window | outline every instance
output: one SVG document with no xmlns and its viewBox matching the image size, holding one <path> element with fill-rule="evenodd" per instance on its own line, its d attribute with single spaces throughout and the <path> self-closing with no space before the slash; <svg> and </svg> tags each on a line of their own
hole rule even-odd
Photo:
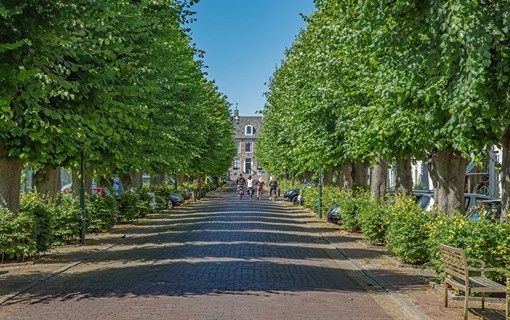
<svg viewBox="0 0 510 320">
<path fill-rule="evenodd" d="M 245 141 L 245 151 L 246 153 L 250 153 L 253 152 L 253 141 L 249 140 Z"/>
<path fill-rule="evenodd" d="M 232 166 L 234 170 L 239 170 L 240 168 L 240 159 L 238 158 L 234 158 L 233 164 Z"/>
<path fill-rule="evenodd" d="M 245 135 L 253 135 L 253 126 L 249 125 L 245 126 Z"/>
<path fill-rule="evenodd" d="M 237 149 L 237 153 L 240 153 L 241 151 L 240 146 L 240 142 L 239 140 L 235 140 L 235 142 Z"/>
</svg>

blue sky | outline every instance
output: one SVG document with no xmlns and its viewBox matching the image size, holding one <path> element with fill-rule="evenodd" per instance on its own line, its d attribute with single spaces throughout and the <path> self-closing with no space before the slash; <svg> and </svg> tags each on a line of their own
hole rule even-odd
<svg viewBox="0 0 510 320">
<path fill-rule="evenodd" d="M 263 109 L 265 102 L 263 94 L 268 89 L 265 85 L 283 58 L 285 49 L 290 47 L 301 29 L 307 27 L 299 13 L 309 16 L 314 10 L 313 0 L 201 0 L 198 4 L 193 7 L 197 21 L 191 24 L 193 41 L 198 48 L 206 52 L 204 60 L 209 79 L 215 80 L 221 92 L 228 96 L 228 100 L 233 104 L 233 110 L 237 102 L 240 115 L 255 115 L 256 111 Z"/>
</svg>

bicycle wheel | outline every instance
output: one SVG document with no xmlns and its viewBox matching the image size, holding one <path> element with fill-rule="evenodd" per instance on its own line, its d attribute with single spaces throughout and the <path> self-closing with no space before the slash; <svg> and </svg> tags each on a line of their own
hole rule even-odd
<svg viewBox="0 0 510 320">
<path fill-rule="evenodd" d="M 483 186 L 479 188 L 478 193 L 482 195 L 489 195 L 489 190 L 487 186 Z"/>
</svg>

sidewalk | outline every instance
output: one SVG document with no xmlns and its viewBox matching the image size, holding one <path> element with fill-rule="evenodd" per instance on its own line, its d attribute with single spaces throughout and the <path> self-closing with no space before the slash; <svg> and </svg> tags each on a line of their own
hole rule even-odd
<svg viewBox="0 0 510 320">
<path fill-rule="evenodd" d="M 87 235 L 87 240 L 85 245 L 76 245 L 60 246 L 56 247 L 42 257 L 24 262 L 10 263 L 0 264 L 0 306 L 2 306 L 15 296 L 56 276 L 63 273 L 67 270 L 107 252 L 123 240 L 124 235 L 137 226 L 134 225 L 123 225 L 115 227 L 110 233 L 94 234 Z"/>
</svg>

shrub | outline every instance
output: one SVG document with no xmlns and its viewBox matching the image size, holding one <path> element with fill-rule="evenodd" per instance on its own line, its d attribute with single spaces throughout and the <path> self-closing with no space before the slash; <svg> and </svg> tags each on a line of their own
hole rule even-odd
<svg viewBox="0 0 510 320">
<path fill-rule="evenodd" d="M 117 223 L 125 223 L 133 221 L 134 219 L 146 216 L 151 210 L 149 204 L 150 200 L 151 200 L 145 189 L 136 189 L 138 190 L 123 193 L 117 196 L 116 197 L 118 208 Z M 158 201 L 157 191 L 162 189 L 159 187 L 155 189 L 156 201 Z M 159 201 L 161 202 L 161 194 L 161 190 L 160 195 Z M 165 208 L 167 204 L 167 200 L 165 202 Z M 168 200 L 168 197 L 164 198 Z M 158 205 L 162 205 L 159 202 Z"/>
<path fill-rule="evenodd" d="M 87 216 L 87 232 L 107 232 L 111 230 L 115 224 L 116 217 L 117 213 L 117 203 L 114 197 L 108 195 L 103 198 L 94 193 L 86 198 Z"/>
<path fill-rule="evenodd" d="M 390 203 L 383 201 L 372 201 L 367 197 L 365 197 L 363 204 L 359 206 L 358 220 L 360 224 L 360 228 L 363 235 L 366 240 L 373 244 L 384 244 L 387 230 L 388 217 L 390 208 Z"/>
<path fill-rule="evenodd" d="M 428 243 L 430 260 L 431 267 L 438 273 L 442 273 L 442 262 L 438 246 L 440 242 L 451 246 L 463 248 L 468 258 L 477 258 L 485 261 L 489 267 L 502 268 L 508 267 L 510 260 L 510 224 L 505 224 L 492 222 L 484 219 L 478 221 L 466 220 L 464 216 L 458 215 L 451 217 L 444 214 L 438 214 L 429 224 L 429 239 Z M 497 281 L 502 281 L 502 274 L 487 274 L 493 279 Z"/>
<path fill-rule="evenodd" d="M 56 205 L 53 212 L 54 230 L 53 236 L 55 244 L 69 244 L 78 242 L 80 238 L 80 211 L 79 200 L 70 193 L 68 194 L 62 194 L 57 197 L 57 207 Z"/>
<path fill-rule="evenodd" d="M 316 187 L 307 187 L 309 188 L 305 188 L 300 191 L 302 199 L 304 200 L 304 206 L 312 210 L 313 210 L 313 212 L 317 213 L 318 205 L 318 188 Z"/>
<path fill-rule="evenodd" d="M 429 235 L 427 228 L 428 223 L 432 217 L 432 213 L 427 213 L 417 206 L 413 198 L 398 197 L 394 206 L 389 207 L 389 217 L 388 227 L 386 235 L 386 243 L 389 251 L 398 256 L 404 263 L 419 264 L 428 261 L 429 257 L 427 247 Z"/>
<path fill-rule="evenodd" d="M 338 205 L 338 199 L 341 197 L 345 196 L 345 193 L 342 188 L 330 186 L 325 186 L 323 189 L 322 204 L 323 210 L 326 214 L 333 205 Z"/>
<path fill-rule="evenodd" d="M 36 250 L 38 253 L 45 252 L 50 249 L 53 243 L 53 229 L 54 225 L 53 220 L 53 212 L 55 208 L 50 199 L 39 193 L 32 192 L 22 194 L 20 201 L 20 216 L 25 216 L 32 221 L 31 225 L 32 229 L 31 228 L 32 237 L 36 243 Z"/>
<path fill-rule="evenodd" d="M 358 218 L 358 214 L 360 210 L 365 203 L 366 196 L 364 193 L 360 193 L 356 194 L 351 192 L 349 193 L 345 193 L 337 199 L 339 208 L 340 208 L 338 212 L 341 217 L 341 222 L 344 228 L 352 232 L 360 231 L 360 223 Z"/>
<path fill-rule="evenodd" d="M 33 236 L 34 221 L 30 215 L 21 214 L 16 216 L 6 208 L 0 207 L 0 253 L 2 257 L 2 262 L 6 259 L 23 259 L 28 256 L 32 255 L 36 252 L 37 248 L 36 242 Z"/>
</svg>

